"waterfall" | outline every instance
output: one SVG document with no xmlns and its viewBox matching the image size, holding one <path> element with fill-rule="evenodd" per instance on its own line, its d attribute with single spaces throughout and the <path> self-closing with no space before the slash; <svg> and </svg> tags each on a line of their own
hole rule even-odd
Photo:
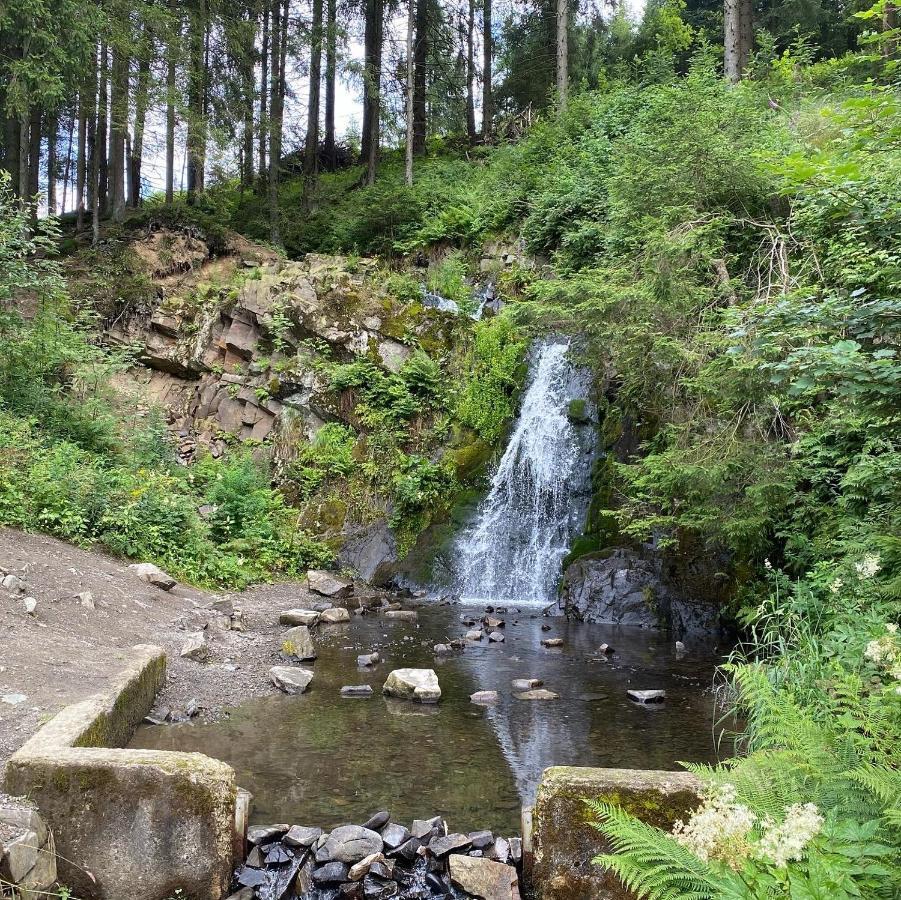
<svg viewBox="0 0 901 900">
<path fill-rule="evenodd" d="M 561 564 L 573 536 L 583 526 L 590 494 L 590 470 L 596 443 L 596 429 L 592 420 L 582 426 L 575 424 L 567 413 L 571 400 L 589 400 L 591 380 L 586 370 L 573 364 L 569 356 L 569 341 L 552 338 L 533 347 L 526 391 L 512 435 L 492 479 L 490 489 L 470 526 L 459 536 L 456 547 L 456 573 L 461 599 L 544 605 L 553 601 Z M 586 410 L 591 411 L 594 404 L 585 402 Z"/>
</svg>

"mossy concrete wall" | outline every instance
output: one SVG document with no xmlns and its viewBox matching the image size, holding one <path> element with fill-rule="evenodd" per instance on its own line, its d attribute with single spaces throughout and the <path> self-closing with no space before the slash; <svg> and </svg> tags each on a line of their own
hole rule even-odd
<svg viewBox="0 0 901 900">
<path fill-rule="evenodd" d="M 594 857 L 611 849 L 603 835 L 590 825 L 591 818 L 584 799 L 599 799 L 618 804 L 643 821 L 658 827 L 669 829 L 677 819 L 684 818 L 699 802 L 700 781 L 690 773 L 665 771 L 568 767 L 552 767 L 543 772 L 533 813 L 532 847 L 533 853 L 532 881 L 536 900 L 625 900 L 633 897 L 612 873 L 591 862 Z"/>
<path fill-rule="evenodd" d="M 120 749 L 149 710 L 165 678 L 166 658 L 161 648 L 145 645 L 130 648 L 128 665 L 109 690 L 63 710 L 26 743 L 9 761 L 4 787 L 10 794 L 30 797 L 56 836 L 59 878 L 77 897 L 101 900 L 163 900 L 179 889 L 192 900 L 217 900 L 226 895 L 230 884 L 234 839 L 236 791 L 234 771 L 228 765 L 200 754 Z"/>
</svg>

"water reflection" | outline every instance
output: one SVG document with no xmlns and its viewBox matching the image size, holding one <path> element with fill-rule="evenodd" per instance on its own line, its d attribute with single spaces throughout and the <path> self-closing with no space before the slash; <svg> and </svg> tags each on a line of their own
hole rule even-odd
<svg viewBox="0 0 901 900">
<path fill-rule="evenodd" d="M 377 808 L 390 808 L 397 821 L 406 821 L 432 813 L 445 815 L 455 829 L 487 828 L 510 833 L 518 831 L 519 806 L 532 800 L 542 770 L 551 765 L 589 765 L 672 769 L 679 760 L 712 761 L 715 751 L 710 684 L 717 657 L 712 647 L 689 646 L 689 653 L 678 659 L 668 637 L 641 630 L 584 625 L 529 617 L 530 610 L 506 613 L 506 643 L 477 645 L 442 661 L 432 657 L 431 645 L 467 630 L 459 623 L 460 607 L 430 606 L 420 610 L 420 625 L 366 618 L 319 634 L 315 681 L 307 694 L 297 697 L 276 696 L 242 706 L 219 724 L 141 728 L 131 746 L 203 751 L 233 764 L 241 784 L 255 793 L 255 820 L 299 822 L 327 827 L 345 821 L 361 821 Z M 390 669 L 416 665 L 435 667 L 444 693 L 440 705 L 430 707 L 384 698 L 378 692 Z M 510 681 L 518 677 L 538 677 L 561 698 L 555 701 L 524 701 L 513 698 Z M 665 688 L 669 699 L 662 707 L 641 707 L 626 699 L 627 688 Z M 371 699 L 340 699 L 341 685 L 370 683 L 378 693 Z M 377 648 L 384 661 L 371 672 L 356 668 L 356 654 Z M 475 706 L 467 698 L 476 690 L 497 690 L 501 697 L 497 706 Z M 563 649 L 542 649 L 539 640 L 552 634 L 565 638 Z M 612 660 L 596 652 L 603 641 L 617 648 Z M 550 621 L 553 631 L 543 632 L 540 625 Z"/>
</svg>

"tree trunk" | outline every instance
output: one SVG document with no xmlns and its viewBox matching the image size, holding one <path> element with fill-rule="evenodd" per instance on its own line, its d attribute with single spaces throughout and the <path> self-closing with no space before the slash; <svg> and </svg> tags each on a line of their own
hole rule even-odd
<svg viewBox="0 0 901 900">
<path fill-rule="evenodd" d="M 304 157 L 304 197 L 308 199 L 317 175 L 318 165 L 319 133 L 319 121 L 323 27 L 323 0 L 312 0 L 312 18 L 307 127 Z"/>
<path fill-rule="evenodd" d="M 560 114 L 565 113 L 568 102 L 568 46 L 569 12 L 568 0 L 556 0 L 556 80 L 558 107 Z"/>
<path fill-rule="evenodd" d="M 408 0 L 408 8 L 406 46 L 406 140 L 405 149 L 405 184 L 411 188 L 413 184 L 414 130 L 414 71 L 413 48 L 414 20 L 414 10 L 415 0 Z"/>
<path fill-rule="evenodd" d="M 429 0 L 416 0 L 416 32 L 413 56 L 414 64 L 413 132 L 414 155 L 424 155 L 426 150 L 427 120 L 426 94 L 427 90 L 427 67 L 429 47 Z"/>
<path fill-rule="evenodd" d="M 281 244 L 278 201 L 278 183 L 281 153 L 282 123 L 280 62 L 281 58 L 281 43 L 285 38 L 283 25 L 288 23 L 280 21 L 280 0 L 273 0 L 271 14 L 270 57 L 270 101 L 269 105 L 270 135 L 268 188 L 268 199 L 270 219 L 270 241 L 277 246 Z"/>
<path fill-rule="evenodd" d="M 29 133 L 29 150 L 28 169 L 29 197 L 34 198 L 38 196 L 40 183 L 40 166 L 42 125 L 42 117 L 40 108 L 35 106 L 32 110 Z M 36 218 L 37 207 L 35 206 L 34 213 Z"/>
<path fill-rule="evenodd" d="M 19 157 L 19 122 L 15 117 L 7 115 L 4 120 L 3 132 L 4 142 L 4 155 L 2 167 L 10 176 L 10 185 L 14 193 L 18 197 Z"/>
<path fill-rule="evenodd" d="M 48 215 L 55 215 L 57 211 L 56 207 L 57 199 L 58 155 L 57 151 L 58 131 L 58 118 L 56 114 L 52 114 L 48 122 L 47 135 L 48 142 L 47 163 L 47 199 Z"/>
<path fill-rule="evenodd" d="M 187 201 L 190 206 L 195 202 L 197 193 L 202 190 L 206 138 L 204 116 L 204 58 L 206 23 L 206 0 L 194 0 L 193 13 L 188 23 L 190 47 L 188 65 L 188 117 L 186 142 L 187 158 Z"/>
<path fill-rule="evenodd" d="M 30 124 L 28 115 L 21 115 L 19 122 L 18 181 L 18 194 L 23 205 L 27 204 L 31 198 L 29 188 L 29 154 L 30 144 L 29 140 Z"/>
<path fill-rule="evenodd" d="M 884 58 L 891 59 L 897 54 L 899 42 L 896 30 L 899 28 L 898 7 L 893 0 L 886 0 L 883 10 L 882 25 L 882 29 L 883 33 L 889 33 L 889 36 L 883 40 L 882 49 L 882 54 Z"/>
<path fill-rule="evenodd" d="M 337 165 L 336 153 L 335 126 L 336 77 L 337 63 L 337 43 L 336 0 L 326 0 L 326 70 L 325 74 L 324 151 L 325 164 L 328 171 L 334 171 Z"/>
<path fill-rule="evenodd" d="M 383 26 L 384 0 L 366 0 L 366 52 L 364 82 L 364 120 L 363 124 L 362 161 L 365 165 L 364 184 L 374 184 L 378 168 L 380 136 L 380 113 L 381 99 L 380 95 L 382 60 Z"/>
<path fill-rule="evenodd" d="M 76 166 L 76 178 L 74 203 L 76 212 L 76 231 L 80 232 L 84 226 L 87 148 L 87 126 L 88 116 L 86 108 L 85 89 L 79 95 L 78 136 L 78 142 Z"/>
<path fill-rule="evenodd" d="M 60 211 L 63 215 L 66 211 L 69 185 L 71 180 L 72 153 L 74 144 L 75 118 L 74 113 L 71 113 L 69 119 L 67 130 L 68 135 L 66 155 L 63 173 L 63 186 Z"/>
<path fill-rule="evenodd" d="M 150 79 L 150 66 L 153 49 L 153 37 L 145 28 L 144 44 L 139 64 L 135 98 L 135 111 L 132 154 L 129 175 L 130 186 L 129 193 L 130 204 L 134 209 L 140 205 L 141 189 L 141 176 L 144 136 Z"/>
<path fill-rule="evenodd" d="M 744 0 L 725 0 L 724 5 L 724 76 L 733 83 L 740 81 L 742 71 L 740 59 L 741 55 L 741 4 Z"/>
<path fill-rule="evenodd" d="M 740 8 L 740 37 L 739 60 L 739 76 L 743 75 L 749 66 L 754 41 L 753 22 L 753 0 L 739 0 Z"/>
<path fill-rule="evenodd" d="M 482 132 L 484 141 L 488 141 L 493 133 L 493 125 L 494 109 L 492 85 L 493 36 L 492 31 L 492 0 L 484 0 L 483 13 L 483 73 Z"/>
<path fill-rule="evenodd" d="M 475 144 L 476 139 L 474 83 L 475 78 L 474 45 L 475 0 L 468 0 L 468 6 L 466 28 L 466 62 L 465 66 L 466 78 L 466 122 L 468 141 L 471 146 Z"/>
<path fill-rule="evenodd" d="M 102 216 L 107 211 L 108 178 L 107 136 L 108 114 L 109 54 L 107 44 L 102 41 L 100 53 L 100 64 L 97 115 L 97 125 L 95 135 L 95 151 L 98 161 L 97 201 L 98 215 Z"/>
<path fill-rule="evenodd" d="M 254 1 L 250 0 L 246 7 L 246 21 L 247 27 L 245 41 L 241 49 L 242 98 L 244 107 L 244 117 L 241 168 L 241 189 L 252 188 L 255 172 L 254 159 L 254 145 L 255 141 L 254 120 L 255 89 L 254 68 L 254 57 L 256 37 L 256 11 Z"/>
<path fill-rule="evenodd" d="M 265 181 L 267 164 L 266 150 L 269 127 L 267 119 L 267 100 L 269 89 L 269 78 L 268 65 L 270 49 L 270 22 L 269 7 L 264 2 L 261 53 L 260 113 L 259 120 L 258 165 L 261 182 Z"/>
<path fill-rule="evenodd" d="M 128 91 L 129 57 L 118 47 L 113 54 L 111 85 L 109 155 L 109 186 L 112 219 L 120 222 L 124 217 L 126 202 L 126 171 L 125 136 L 128 125 Z"/>
<path fill-rule="evenodd" d="M 179 22 L 174 24 L 174 33 L 170 36 L 167 49 L 166 100 L 165 166 L 165 204 L 172 205 L 174 198 L 175 130 L 176 63 L 178 44 L 181 33 L 181 26 Z M 170 11 L 174 17 L 176 13 L 176 0 L 170 0 Z"/>
</svg>

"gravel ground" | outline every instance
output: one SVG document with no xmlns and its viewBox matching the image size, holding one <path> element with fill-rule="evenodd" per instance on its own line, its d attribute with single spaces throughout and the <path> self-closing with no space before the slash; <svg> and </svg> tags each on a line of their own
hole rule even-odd
<svg viewBox="0 0 901 900">
<path fill-rule="evenodd" d="M 222 709 L 254 697 L 275 693 L 266 672 L 279 661 L 278 613 L 287 608 L 305 606 L 321 598 L 309 592 L 305 584 L 291 583 L 258 586 L 239 593 L 212 593 L 180 585 L 167 592 L 148 586 L 127 569 L 128 563 L 102 553 L 82 549 L 46 536 L 0 528 L 0 578 L 9 573 L 22 579 L 24 590 L 0 589 L 0 765 L 60 708 L 98 692 L 123 666 L 127 647 L 149 643 L 164 647 L 169 658 L 167 683 L 158 696 L 156 710 L 184 711 L 196 704 L 202 718 L 216 718 Z M 202 663 L 180 658 L 180 651 L 190 633 L 205 632 L 210 652 L 209 659 Z M 246 631 L 225 628 L 226 619 L 212 604 L 223 599 L 242 611 Z M 77 596 L 86 592 L 92 595 L 93 609 Z M 33 614 L 28 612 L 26 597 L 37 601 Z M 376 593 L 366 588 L 364 597 Z"/>
</svg>

